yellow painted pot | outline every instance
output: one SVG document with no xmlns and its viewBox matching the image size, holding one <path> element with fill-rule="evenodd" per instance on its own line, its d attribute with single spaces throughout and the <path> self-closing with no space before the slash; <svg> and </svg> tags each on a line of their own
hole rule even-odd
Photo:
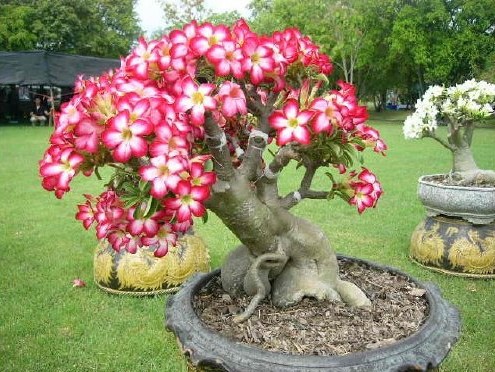
<svg viewBox="0 0 495 372">
<path fill-rule="evenodd" d="M 425 218 L 416 228 L 411 237 L 410 256 L 414 261 L 430 269 L 450 274 L 470 277 L 489 278 L 495 278 L 495 222 L 482 225 L 475 225 L 460 218 L 441 216 L 435 216 Z"/>
<path fill-rule="evenodd" d="M 189 234 L 179 239 L 176 247 L 171 247 L 167 255 L 161 258 L 154 257 L 152 248 L 144 247 L 139 249 L 134 255 L 124 251 L 116 252 L 106 240 L 102 240 L 97 246 L 94 256 L 94 279 L 96 284 L 105 291 L 118 294 L 146 295 L 175 292 L 184 281 L 196 272 L 208 272 L 210 268 L 210 261 L 207 249 L 202 239 L 195 235 Z"/>
</svg>

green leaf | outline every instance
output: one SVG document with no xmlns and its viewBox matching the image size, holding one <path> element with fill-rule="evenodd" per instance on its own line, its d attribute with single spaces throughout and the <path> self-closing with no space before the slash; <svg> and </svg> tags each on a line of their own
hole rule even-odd
<svg viewBox="0 0 495 372">
<path fill-rule="evenodd" d="M 160 204 L 158 200 L 154 198 L 150 195 L 149 200 L 148 200 L 146 209 L 144 213 L 144 217 L 147 218 L 151 216 L 157 211 L 159 204 Z"/>
<path fill-rule="evenodd" d="M 337 183 L 335 181 L 334 175 L 329 172 L 325 172 L 325 175 L 331 180 L 332 184 L 333 184 Z"/>
<path fill-rule="evenodd" d="M 202 217 L 202 219 L 203 223 L 207 223 L 208 219 L 209 215 L 208 217 L 208 213 L 206 210 L 204 214 Z"/>
</svg>

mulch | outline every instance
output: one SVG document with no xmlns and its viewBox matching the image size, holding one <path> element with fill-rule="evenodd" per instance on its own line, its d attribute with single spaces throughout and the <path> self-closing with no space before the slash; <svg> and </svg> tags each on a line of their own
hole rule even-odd
<svg viewBox="0 0 495 372">
<path fill-rule="evenodd" d="M 240 324 L 233 322 L 233 316 L 243 311 L 249 303 L 250 297 L 231 298 L 221 287 L 220 278 L 216 277 L 195 296 L 194 305 L 197 313 L 207 327 L 235 341 L 268 350 L 291 354 L 310 355 L 343 355 L 354 352 L 375 349 L 395 342 L 416 332 L 428 315 L 428 305 L 424 290 L 404 276 L 345 259 L 339 259 L 340 273 L 341 278 L 352 282 L 362 288 L 372 302 L 371 309 L 354 308 L 339 302 L 319 301 L 307 297 L 297 305 L 283 309 L 274 307 L 267 298 L 260 304 L 251 318 Z"/>
</svg>

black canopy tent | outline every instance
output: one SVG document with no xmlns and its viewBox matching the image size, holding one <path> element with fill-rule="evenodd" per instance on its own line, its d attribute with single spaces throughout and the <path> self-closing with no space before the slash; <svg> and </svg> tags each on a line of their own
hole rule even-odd
<svg viewBox="0 0 495 372">
<path fill-rule="evenodd" d="M 0 84 L 5 85 L 15 84 L 16 85 L 43 85 L 65 87 L 73 86 L 77 75 L 83 75 L 86 77 L 93 76 L 97 76 L 113 68 L 119 67 L 120 61 L 116 59 L 109 59 L 42 51 L 28 51 L 24 52 L 0 52 Z"/>
<path fill-rule="evenodd" d="M 93 76 L 97 76 L 109 70 L 120 66 L 120 61 L 117 59 L 110 59 L 43 51 L 5 52 L 0 52 L 0 85 L 17 86 L 49 86 L 50 95 L 53 102 L 53 87 L 61 87 L 69 88 L 73 87 L 77 76 L 82 75 L 86 78 Z M 11 102 L 15 97 L 5 97 L 0 103 L 4 107 L 1 111 L 6 112 L 9 105 L 11 112 L 14 106 L 24 112 L 22 102 Z"/>
</svg>

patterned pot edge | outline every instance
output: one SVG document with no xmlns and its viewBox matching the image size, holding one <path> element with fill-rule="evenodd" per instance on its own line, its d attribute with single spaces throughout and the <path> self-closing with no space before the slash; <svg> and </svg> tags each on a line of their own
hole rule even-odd
<svg viewBox="0 0 495 372">
<path fill-rule="evenodd" d="M 122 290 L 116 289 L 109 287 L 104 286 L 95 279 L 94 278 L 94 283 L 102 290 L 110 294 L 125 295 L 138 297 L 151 296 L 166 294 L 171 294 L 176 293 L 180 289 L 180 285 L 175 287 L 157 289 L 153 290 L 146 291 L 130 290 Z"/>
<path fill-rule="evenodd" d="M 342 372 L 382 372 L 413 369 L 411 370 L 421 371 L 438 366 L 447 355 L 454 343 L 458 340 L 460 332 L 460 318 L 458 310 L 442 297 L 437 286 L 430 282 L 424 283 L 396 269 L 364 260 L 339 255 L 339 258 L 354 260 L 363 264 L 397 274 L 405 276 L 427 291 L 426 296 L 430 309 L 428 316 L 417 332 L 391 345 L 374 350 L 352 353 L 348 355 L 319 357 L 315 356 L 290 355 L 268 351 L 231 341 L 224 336 L 206 328 L 194 310 L 192 297 L 214 276 L 219 274 L 219 269 L 207 274 L 198 274 L 190 278 L 177 293 L 169 297 L 165 308 L 166 318 L 166 328 L 174 333 L 185 355 L 189 357 L 194 366 L 216 366 L 231 372 L 242 372 L 268 370 L 274 370 L 278 372 L 293 371 L 326 371 L 335 368 Z"/>
<path fill-rule="evenodd" d="M 473 224 L 458 217 L 436 216 L 426 216 L 416 227 L 411 235 L 409 250 L 409 258 L 422 267 L 446 274 L 464 277 L 489 279 L 495 277 L 495 222 L 488 224 Z"/>
<path fill-rule="evenodd" d="M 421 262 L 411 255 L 408 255 L 409 259 L 414 263 L 419 266 L 435 272 L 441 273 L 446 275 L 453 276 L 476 279 L 495 279 L 495 274 L 481 274 L 467 273 L 456 271 L 449 270 L 447 269 L 429 265 Z"/>
</svg>

